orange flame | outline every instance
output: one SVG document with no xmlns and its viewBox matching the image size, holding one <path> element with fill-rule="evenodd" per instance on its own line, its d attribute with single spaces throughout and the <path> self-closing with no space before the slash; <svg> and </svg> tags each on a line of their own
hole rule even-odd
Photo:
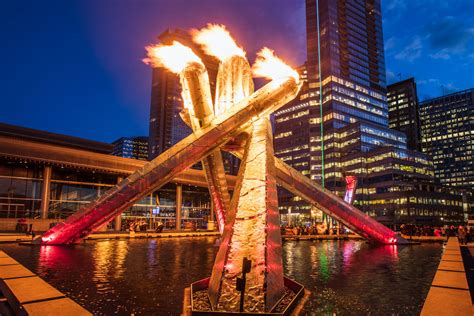
<svg viewBox="0 0 474 316">
<path fill-rule="evenodd" d="M 252 70 L 255 77 L 261 77 L 269 79 L 277 79 L 285 77 L 293 77 L 298 83 L 299 79 L 299 74 L 292 68 L 275 55 L 273 50 L 266 47 L 264 47 L 257 53 L 257 57 L 255 62 L 252 67 Z"/>
<path fill-rule="evenodd" d="M 196 62 L 202 64 L 201 60 L 189 47 L 185 46 L 175 40 L 171 45 L 165 45 L 161 44 L 149 46 L 146 47 L 147 53 L 148 58 L 143 59 L 143 62 L 150 65 L 154 67 L 164 67 L 175 73 L 180 73 L 189 63 Z"/>
<path fill-rule="evenodd" d="M 245 57 L 245 53 L 243 49 L 237 46 L 236 42 L 231 36 L 224 25 L 208 24 L 206 28 L 202 28 L 201 30 L 192 30 L 193 40 L 197 43 L 203 46 L 204 51 L 209 55 L 217 57 L 221 62 L 228 58 L 234 55 Z"/>
</svg>

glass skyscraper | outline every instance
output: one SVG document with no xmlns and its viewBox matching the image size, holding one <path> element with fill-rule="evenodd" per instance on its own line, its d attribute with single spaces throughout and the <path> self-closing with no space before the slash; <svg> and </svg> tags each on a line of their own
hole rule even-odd
<svg viewBox="0 0 474 316">
<path fill-rule="evenodd" d="M 386 99 L 386 85 L 382 27 L 381 22 L 380 1 L 352 1 L 306 0 L 307 45 L 308 99 L 311 113 L 310 142 L 310 150 L 312 162 L 311 178 L 323 182 L 327 187 L 338 190 L 343 190 L 344 182 L 340 162 L 345 146 L 339 142 L 343 136 L 338 134 L 338 130 L 356 122 L 362 122 L 361 131 L 366 134 L 361 140 L 368 144 L 361 144 L 360 150 L 367 151 L 378 143 L 382 143 L 386 140 L 391 142 L 395 141 L 397 147 L 404 147 L 404 136 L 395 134 L 388 129 L 388 111 Z M 319 108 L 321 99 L 323 103 L 322 110 Z M 324 138 L 322 143 L 321 132 Z M 321 165 L 322 169 L 315 167 Z"/>
<path fill-rule="evenodd" d="M 404 132 L 407 136 L 407 144 L 408 148 L 418 151 L 421 151 L 420 122 L 418 101 L 416 85 L 414 78 L 410 78 L 392 84 L 387 87 L 388 91 L 389 124 L 389 128 Z"/>
<path fill-rule="evenodd" d="M 116 140 L 112 143 L 114 147 L 112 153 L 113 155 L 122 157 L 126 158 L 130 158 L 142 160 L 147 160 L 148 156 L 148 137 L 142 136 L 134 136 L 132 137 L 122 137 Z"/>
<path fill-rule="evenodd" d="M 425 155 L 407 149 L 407 134 L 389 128 L 387 95 L 380 0 L 353 1 L 343 0 L 306 0 L 307 62 L 298 70 L 307 80 L 302 90 L 295 100 L 275 113 L 275 154 L 296 169 L 342 197 L 345 190 L 345 176 L 354 175 L 358 178 L 358 187 L 354 204 L 383 223 L 396 225 L 403 222 L 438 223 L 441 217 L 454 223 L 462 218 L 461 196 L 435 185 L 433 166 Z M 281 191 L 280 198 L 280 209 L 283 214 L 320 214 L 317 210 L 298 197 Z M 444 203 L 452 200 L 452 208 L 445 208 Z"/>
<path fill-rule="evenodd" d="M 463 91 L 424 101 L 420 105 L 422 128 L 422 142 L 423 152 L 429 155 L 432 159 L 434 163 L 436 177 L 440 180 L 442 184 L 446 185 L 474 190 L 474 89 L 469 89 Z"/>
</svg>

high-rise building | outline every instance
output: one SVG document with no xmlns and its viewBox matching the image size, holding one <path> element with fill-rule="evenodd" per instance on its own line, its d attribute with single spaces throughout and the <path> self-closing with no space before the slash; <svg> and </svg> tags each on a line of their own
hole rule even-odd
<svg viewBox="0 0 474 316">
<path fill-rule="evenodd" d="M 275 128 L 274 144 L 276 155 L 287 163 L 312 179 L 342 197 L 345 190 L 345 176 L 354 175 L 359 179 L 354 204 L 362 210 L 388 225 L 397 225 L 404 222 L 429 223 L 452 223 L 461 222 L 463 218 L 461 196 L 451 190 L 446 190 L 435 183 L 432 163 L 423 154 L 407 149 L 407 134 L 389 128 L 389 121 L 380 4 L 379 0 L 354 1 L 306 0 L 307 46 L 307 63 L 298 70 L 308 78 L 298 97 L 274 114 Z M 297 196 L 282 192 L 280 196 L 280 209 L 283 214 L 310 214 L 319 216 L 320 212 Z M 452 210 L 445 207 L 446 201 L 452 201 Z"/>
<path fill-rule="evenodd" d="M 152 85 L 150 109 L 149 132 L 149 150 L 148 157 L 150 160 L 156 157 L 187 136 L 191 133 L 191 129 L 184 123 L 179 114 L 183 108 L 183 102 L 181 96 L 181 88 L 178 76 L 163 68 L 154 68 L 152 71 Z M 193 42 L 189 32 L 179 29 L 168 29 L 158 37 L 161 43 L 171 45 L 173 41 L 177 41 L 191 48 L 201 59 L 207 68 L 211 89 L 211 94 L 215 95 L 215 85 L 219 61 L 214 57 L 205 54 L 198 44 Z M 231 174 L 237 174 L 239 165 L 239 160 L 230 154 L 224 153 L 223 158 L 225 170 Z"/>
<path fill-rule="evenodd" d="M 144 136 L 135 136 L 133 137 L 122 137 L 116 140 L 112 143 L 114 147 L 112 151 L 112 155 L 118 156 L 126 158 L 130 158 L 142 160 L 147 160 L 148 156 L 148 137 Z"/>
<path fill-rule="evenodd" d="M 474 89 L 470 89 L 420 102 L 420 110 L 422 137 L 422 148 L 424 153 L 429 155 L 432 159 L 434 164 L 435 176 L 445 185 L 474 190 Z"/>
<path fill-rule="evenodd" d="M 393 134 L 388 128 L 388 112 L 386 100 L 385 68 L 380 6 L 380 1 L 372 0 L 355 2 L 351 1 L 306 0 L 307 58 L 308 93 L 309 129 L 311 164 L 310 173 L 312 179 L 322 182 L 328 187 L 341 192 L 344 188 L 343 171 L 340 167 L 340 161 L 343 155 L 344 147 L 336 146 L 337 138 L 337 130 L 355 122 L 362 121 L 380 126 L 377 130 L 371 129 L 375 134 L 363 138 L 370 143 L 383 142 Z M 323 106 L 319 108 L 322 100 Z"/>
<path fill-rule="evenodd" d="M 387 86 L 388 94 L 389 126 L 392 129 L 405 133 L 407 137 L 407 147 L 412 150 L 421 151 L 421 137 L 418 100 L 416 85 L 414 78 L 410 78 Z"/>
<path fill-rule="evenodd" d="M 179 77 L 167 70 L 161 67 L 152 69 L 152 84 L 150 110 L 149 133 L 149 159 L 151 160 L 190 134 L 191 130 L 182 120 L 179 114 L 183 107 Z M 173 41 L 177 41 L 189 47 L 202 58 L 206 56 L 193 41 L 189 33 L 180 29 L 168 29 L 158 37 L 161 42 L 170 46 Z M 215 73 L 218 66 L 217 62 L 206 57 L 206 64 L 210 77 L 210 81 L 214 84 Z"/>
</svg>

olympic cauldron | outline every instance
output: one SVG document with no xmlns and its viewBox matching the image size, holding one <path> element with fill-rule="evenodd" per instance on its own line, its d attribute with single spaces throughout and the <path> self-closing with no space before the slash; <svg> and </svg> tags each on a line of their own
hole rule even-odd
<svg viewBox="0 0 474 316">
<path fill-rule="evenodd" d="M 245 53 L 230 36 L 224 26 L 210 25 L 203 29 L 194 31 L 194 40 L 201 45 L 207 54 L 217 57 L 220 62 L 216 83 L 216 94 L 213 102 L 210 90 L 208 73 L 200 58 L 189 48 L 177 42 L 167 46 L 161 44 L 147 47 L 148 57 L 145 61 L 155 67 L 164 67 L 179 75 L 185 109 L 181 114 L 182 118 L 192 128 L 193 133 L 95 200 L 37 239 L 36 243 L 46 245 L 75 244 L 126 210 L 141 198 L 165 184 L 182 171 L 201 160 L 206 176 L 211 196 L 214 203 L 222 239 L 210 278 L 196 282 L 191 287 L 191 300 L 194 313 L 240 313 L 285 314 L 303 293 L 303 287 L 297 283 L 284 277 L 282 264 L 280 231 L 276 184 L 278 183 L 341 222 L 362 236 L 380 243 L 391 244 L 405 242 L 392 231 L 312 181 L 273 156 L 272 136 L 269 115 L 296 97 L 302 85 L 298 74 L 281 60 L 267 47 L 258 52 L 255 64 L 251 67 L 245 57 Z M 220 149 L 228 151 L 242 159 L 232 198 L 228 193 Z M 252 76 L 267 78 L 270 82 L 255 92 Z"/>
</svg>

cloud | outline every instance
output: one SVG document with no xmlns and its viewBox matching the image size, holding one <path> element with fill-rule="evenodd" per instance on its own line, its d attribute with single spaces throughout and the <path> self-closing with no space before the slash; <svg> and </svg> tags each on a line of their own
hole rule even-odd
<svg viewBox="0 0 474 316">
<path fill-rule="evenodd" d="M 431 78 L 430 79 L 426 79 L 418 80 L 415 82 L 419 85 L 430 84 L 438 84 L 438 85 L 440 84 L 440 80 L 439 79 Z"/>
<path fill-rule="evenodd" d="M 384 45 L 384 49 L 386 53 L 396 47 L 396 41 L 395 37 L 391 37 L 386 40 L 385 41 Z"/>
<path fill-rule="evenodd" d="M 430 55 L 429 56 L 434 59 L 442 59 L 447 60 L 451 58 L 450 54 L 445 50 L 442 50 Z"/>
<path fill-rule="evenodd" d="M 453 93 L 460 90 L 459 89 L 459 88 L 452 83 L 447 83 L 440 86 L 445 94 Z"/>
<path fill-rule="evenodd" d="M 392 83 L 399 81 L 399 74 L 396 74 L 392 71 L 388 69 L 386 71 L 386 77 L 387 83 L 391 84 Z"/>
<path fill-rule="evenodd" d="M 399 60 L 406 60 L 410 62 L 412 62 L 421 56 L 421 52 L 423 47 L 421 37 L 419 36 L 414 36 L 410 44 L 406 46 L 403 50 L 396 54 L 394 57 Z"/>
<path fill-rule="evenodd" d="M 430 47 L 438 52 L 438 55 L 434 54 L 439 57 L 464 52 L 468 47 L 474 37 L 474 27 L 467 24 L 464 19 L 456 18 L 452 16 L 447 16 L 438 20 L 434 20 L 425 27 L 425 32 L 430 43 Z"/>
<path fill-rule="evenodd" d="M 457 86 L 451 82 L 444 82 L 439 79 L 435 78 L 416 80 L 416 83 L 418 87 L 418 94 L 421 101 L 433 98 L 434 97 L 448 94 L 456 92 L 460 90 L 458 86 Z"/>
<path fill-rule="evenodd" d="M 386 0 L 387 5 L 386 9 L 387 11 L 391 11 L 395 10 L 398 12 L 406 8 L 407 6 L 405 0 L 388 0 L 387 2 Z"/>
</svg>

